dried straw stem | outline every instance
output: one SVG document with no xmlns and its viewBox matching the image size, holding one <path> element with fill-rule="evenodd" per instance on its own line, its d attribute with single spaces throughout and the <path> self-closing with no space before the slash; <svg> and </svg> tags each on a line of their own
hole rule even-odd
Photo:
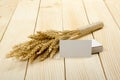
<svg viewBox="0 0 120 80">
<path fill-rule="evenodd" d="M 60 40 L 75 39 L 79 38 L 90 33 L 102 28 L 103 27 L 103 23 L 99 22 L 99 23 L 92 24 L 81 28 L 81 29 L 74 30 L 58 31 L 52 31 L 54 30 L 43 32 L 37 32 L 36 34 L 32 35 L 31 35 L 28 37 L 32 39 L 31 40 L 20 44 L 13 47 L 13 50 L 7 55 L 8 59 L 10 57 L 15 57 L 20 60 L 23 61 L 27 60 L 29 59 L 31 63 L 35 60 L 38 59 L 40 61 L 42 61 L 48 58 L 49 57 L 53 58 L 56 53 L 57 55 L 57 53 L 59 50 L 59 42 Z"/>
</svg>

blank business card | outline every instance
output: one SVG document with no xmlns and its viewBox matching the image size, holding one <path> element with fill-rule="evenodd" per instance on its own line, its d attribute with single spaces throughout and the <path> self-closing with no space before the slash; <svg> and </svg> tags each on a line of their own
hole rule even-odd
<svg viewBox="0 0 120 80">
<path fill-rule="evenodd" d="M 100 52 L 104 51 L 103 50 L 103 45 L 95 40 L 92 40 L 92 54 Z"/>
<path fill-rule="evenodd" d="M 72 57 L 87 57 L 91 56 L 91 54 L 92 50 L 91 52 L 92 41 L 90 40 L 60 40 L 60 56 L 63 57 L 69 57 L 67 58 Z"/>
</svg>

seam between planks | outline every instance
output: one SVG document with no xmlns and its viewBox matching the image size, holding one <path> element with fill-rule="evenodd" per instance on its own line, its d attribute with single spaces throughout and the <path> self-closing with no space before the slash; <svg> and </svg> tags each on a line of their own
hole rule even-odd
<svg viewBox="0 0 120 80">
<path fill-rule="evenodd" d="M 33 31 L 33 35 L 35 33 L 37 22 L 39 14 L 40 8 L 41 0 L 39 2 L 39 4 L 37 14 L 36 21 L 35 22 L 35 26 Z M 29 64 L 29 60 L 28 58 L 25 71 L 24 80 L 26 80 L 26 77 Z"/>
<path fill-rule="evenodd" d="M 98 54 L 99 60 L 101 64 L 101 66 L 103 70 L 104 75 L 106 80 L 108 80 L 107 77 L 107 76 L 105 72 L 105 70 L 103 65 L 102 60 L 100 56 L 100 54 Z"/>
<path fill-rule="evenodd" d="M 41 0 L 39 1 L 39 5 L 37 15 L 36 19 L 35 26 L 33 34 L 35 34 L 37 23 L 38 18 L 40 10 Z"/>
<path fill-rule="evenodd" d="M 63 0 L 62 0 L 62 4 L 61 11 L 62 23 L 62 32 L 64 30 L 63 23 L 64 22 L 63 19 Z M 64 57 L 64 80 L 66 80 L 66 62 Z"/>
<path fill-rule="evenodd" d="M 84 5 L 82 0 L 81 0 L 82 2 L 83 7 L 85 14 L 85 18 L 86 18 L 88 22 L 86 23 L 90 24 L 90 22 L 87 15 L 86 10 L 86 9 L 85 5 Z M 101 64 L 100 65 L 103 76 L 105 76 L 102 69 Z M 91 33 L 92 38 L 94 38 L 94 35 Z M 100 62 L 99 58 L 98 60 L 98 62 Z M 66 65 L 64 65 L 65 67 L 66 69 Z M 86 74 L 86 69 L 85 72 Z M 98 56 L 98 54 L 96 55 Z M 98 58 L 100 57 L 96 57 Z M 65 61 L 65 57 L 64 60 Z M 63 62 L 65 63 L 67 62 Z M 106 78 L 104 79 L 106 80 Z M 66 73 L 66 75 L 67 75 L 67 74 Z"/>
<path fill-rule="evenodd" d="M 113 19 L 117 26 L 118 26 L 118 27 L 120 31 L 120 27 L 114 16 L 111 11 L 106 2 L 106 1 L 103 0 L 103 4 L 104 3 L 106 7 Z"/>
<path fill-rule="evenodd" d="M 1 42 L 7 30 L 11 20 L 14 14 L 19 3 L 19 0 L 17 4 L 15 7 L 15 8 L 12 13 L 8 22 L 2 35 L 0 41 Z"/>
<path fill-rule="evenodd" d="M 97 56 L 98 55 L 100 63 L 101 63 L 101 65 L 103 72 L 104 75 L 106 80 L 108 80 L 104 69 L 103 64 L 101 60 L 101 58 L 98 52 Z M 90 24 L 90 21 L 87 14 L 88 14 L 83 0 L 82 0 L 83 6 L 84 7 L 86 16 L 89 24 Z M 94 33 L 92 33 L 93 39 L 95 39 Z"/>
<path fill-rule="evenodd" d="M 82 1 L 82 2 L 85 13 L 86 19 L 87 17 L 88 24 L 90 24 L 90 23 L 87 13 L 85 5 L 83 0 Z M 93 36 L 93 32 L 91 32 L 93 39 L 95 39 L 94 34 Z"/>
<path fill-rule="evenodd" d="M 120 31 L 120 27 L 114 16 L 111 11 L 106 2 L 106 0 L 103 0 L 103 2 L 106 8 L 110 14 L 113 20 L 117 26 Z M 101 59 L 100 55 L 99 55 L 101 63 L 103 65 L 102 63 L 102 59 Z M 106 78 L 107 80 L 107 75 Z M 105 71 L 104 72 L 105 74 Z M 103 67 L 103 66 L 102 66 L 102 67 Z"/>
<path fill-rule="evenodd" d="M 64 57 L 64 80 L 66 80 L 66 62 Z"/>
<path fill-rule="evenodd" d="M 26 69 L 25 68 L 24 80 L 26 79 L 27 71 L 28 66 L 29 64 L 29 60 L 27 60 Z"/>
</svg>

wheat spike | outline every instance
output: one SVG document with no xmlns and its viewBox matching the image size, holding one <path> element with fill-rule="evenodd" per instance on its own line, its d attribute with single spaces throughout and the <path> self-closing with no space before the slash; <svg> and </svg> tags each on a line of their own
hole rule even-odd
<svg viewBox="0 0 120 80">
<path fill-rule="evenodd" d="M 31 40 L 25 42 L 17 45 L 13 47 L 13 49 L 14 50 L 10 51 L 10 53 L 6 55 L 7 58 L 14 57 L 15 57 L 20 60 L 22 61 L 26 60 L 30 59 L 28 60 L 32 63 L 34 60 L 39 59 L 37 60 L 42 61 L 48 58 L 49 57 L 53 58 L 56 53 L 57 55 L 57 53 L 59 50 L 59 41 L 62 40 L 73 39 L 73 40 L 81 37 L 97 30 L 102 28 L 103 26 L 103 24 L 101 23 L 96 23 L 94 24 L 86 26 L 88 27 L 83 27 L 83 29 L 69 30 L 61 31 L 57 31 L 51 30 L 43 32 L 40 31 L 35 34 L 29 36 L 29 37 Z"/>
<path fill-rule="evenodd" d="M 59 50 L 59 44 L 57 44 L 53 49 L 51 52 L 50 57 L 51 58 L 53 58 L 55 54 L 57 54 Z"/>
</svg>

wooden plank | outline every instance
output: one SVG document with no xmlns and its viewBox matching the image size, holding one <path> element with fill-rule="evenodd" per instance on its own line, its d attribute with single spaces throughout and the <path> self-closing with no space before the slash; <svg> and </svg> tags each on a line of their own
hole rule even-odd
<svg viewBox="0 0 120 80">
<path fill-rule="evenodd" d="M 103 29 L 94 33 L 95 39 L 96 39 L 103 44 L 104 48 L 104 50 L 101 54 L 100 52 L 100 56 L 103 66 L 106 76 L 107 80 L 119 80 L 120 78 L 120 56 L 119 52 L 120 54 L 120 48 L 119 50 L 120 46 L 119 42 L 120 40 L 120 31 L 118 27 L 110 14 L 103 1 L 104 0 L 84 0 L 84 1 L 88 15 L 88 16 L 90 23 L 98 21 L 103 21 L 105 26 Z"/>
<path fill-rule="evenodd" d="M 31 64 L 28 65 L 27 75 L 26 76 L 26 80 L 64 80 L 64 60 L 62 59 L 55 58 L 57 59 L 48 59 L 42 62 L 40 62 L 36 61 L 35 63 Z M 43 31 L 50 30 L 52 29 L 53 30 L 62 30 L 62 20 L 61 13 L 62 15 L 61 10 L 61 0 L 42 0 L 41 3 L 41 5 L 37 23 L 36 27 L 36 31 L 41 31 L 39 30 Z"/>
<path fill-rule="evenodd" d="M 19 1 L 20 0 L 0 0 L 0 42 L 1 40 L 1 39 L 6 30 L 7 26 L 9 23 L 12 16 L 17 5 Z"/>
<path fill-rule="evenodd" d="M 24 41 L 27 40 L 28 40 L 27 37 L 28 35 L 33 33 L 34 28 L 37 15 L 38 8 L 39 2 L 39 0 L 23 0 L 20 2 L 19 3 L 15 12 L 13 18 L 12 18 L 7 30 L 0 44 L 0 80 L 24 80 L 25 70 L 26 72 L 26 66 L 27 62 L 21 62 L 15 59 L 9 58 L 11 59 L 8 59 L 5 57 L 8 52 L 10 51 L 12 46 L 19 43 Z"/>
<path fill-rule="evenodd" d="M 120 29 L 120 0 L 113 0 L 115 1 L 111 0 L 106 0 L 105 3 L 109 10 L 110 10 L 111 14 L 115 20 L 116 22 L 119 26 Z"/>
<path fill-rule="evenodd" d="M 92 57 L 84 58 L 79 58 L 73 59 L 67 58 L 65 59 L 66 73 L 66 80 L 105 80 L 104 74 L 102 70 L 102 69 L 98 55 L 99 54 L 94 54 L 96 55 L 92 55 Z M 63 25 L 65 30 L 68 29 L 66 30 L 71 29 L 79 29 L 81 25 L 82 26 L 87 25 L 89 24 L 87 19 L 83 4 L 82 5 L 82 0 L 74 0 L 76 1 L 70 0 L 63 0 Z M 84 37 L 80 38 L 81 39 L 92 39 L 92 35 L 90 35 L 92 34 L 88 35 Z"/>
</svg>

